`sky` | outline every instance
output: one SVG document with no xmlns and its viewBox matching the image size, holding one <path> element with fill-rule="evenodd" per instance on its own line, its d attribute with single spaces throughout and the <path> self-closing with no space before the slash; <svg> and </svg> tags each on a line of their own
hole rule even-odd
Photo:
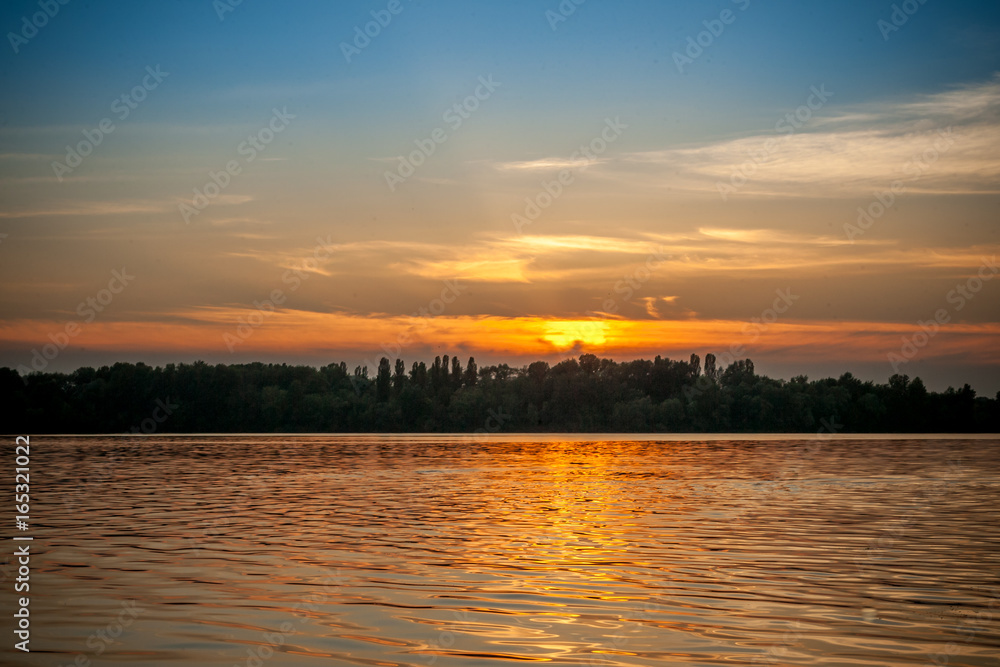
<svg viewBox="0 0 1000 667">
<path fill-rule="evenodd" d="M 882 383 L 895 372 L 921 377 L 933 390 L 968 383 L 990 397 L 1000 389 L 1000 220 L 1000 4 L 967 0 L 801 2 L 748 0 L 697 2 L 541 0 L 492 3 L 411 0 L 331 3 L 209 0 L 144 3 L 6 1 L 0 9 L 0 272 L 0 366 L 62 372 L 121 361 L 239 363 L 251 361 L 375 366 L 381 356 L 423 362 L 443 353 L 514 365 L 591 353 L 620 360 L 714 354 L 724 361 L 750 357 L 759 372 L 776 377 L 854 375 Z"/>
</svg>

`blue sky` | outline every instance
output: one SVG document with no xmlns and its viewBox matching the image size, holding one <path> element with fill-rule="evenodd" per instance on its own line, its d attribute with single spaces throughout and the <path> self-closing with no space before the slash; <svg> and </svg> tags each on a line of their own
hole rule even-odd
<svg viewBox="0 0 1000 667">
<path fill-rule="evenodd" d="M 823 81 L 839 90 L 841 103 L 936 91 L 949 84 L 982 80 L 1000 68 L 1000 7 L 996 3 L 930 0 L 886 42 L 876 24 L 892 14 L 892 4 L 857 0 L 820 3 L 750 1 L 744 12 L 742 2 L 585 2 L 553 32 L 544 12 L 558 9 L 558 2 L 466 3 L 405 1 L 401 12 L 350 65 L 338 47 L 387 3 L 343 2 L 241 3 L 220 21 L 209 0 L 162 3 L 69 2 L 19 53 L 3 49 L 4 122 L 21 126 L 86 122 L 133 80 L 146 64 L 160 63 L 175 76 L 172 98 L 144 111 L 144 120 L 201 123 L 250 117 L 254 112 L 250 99 L 220 99 L 212 93 L 240 87 L 257 88 L 260 101 L 316 103 L 315 123 L 332 118 L 353 118 L 369 105 L 342 104 L 365 81 L 378 117 L 400 119 L 422 105 L 440 106 L 436 92 L 456 88 L 488 71 L 509 82 L 506 112 L 578 115 L 582 109 L 695 112 L 702 118 L 684 118 L 685 129 L 704 132 L 745 125 L 756 115 L 793 102 L 807 86 Z M 678 74 L 671 56 L 727 8 L 737 17 L 684 75 Z M 5 31 L 17 31 L 22 17 L 39 10 L 35 2 L 5 2 L 0 16 Z"/>
<path fill-rule="evenodd" d="M 4 290 L 0 295 L 0 362 L 18 365 L 121 265 L 143 267 L 143 274 L 53 366 L 69 368 L 118 352 L 133 359 L 243 360 L 218 342 L 225 331 L 325 236 L 339 249 L 276 317 L 297 325 L 264 328 L 240 350 L 247 356 L 309 361 L 365 359 L 450 279 L 473 285 L 408 352 L 410 358 L 426 358 L 440 339 L 503 360 L 564 354 L 557 343 L 579 333 L 594 352 L 617 357 L 704 354 L 762 311 L 778 289 L 797 287 L 806 296 L 750 353 L 763 373 L 861 371 L 885 380 L 887 354 L 998 246 L 1000 190 L 1000 7 L 996 2 L 910 0 L 907 22 L 884 34 L 897 2 L 844 1 L 584 2 L 554 28 L 549 15 L 571 2 L 468 3 L 400 0 L 401 11 L 348 63 L 341 47 L 390 2 L 243 2 L 220 17 L 212 0 L 132 3 L 70 1 L 15 52 L 10 38 L 39 7 L 38 2 L 5 2 L 0 10 L 5 42 L 0 49 L 0 229 Z M 999 387 L 1000 281 L 955 315 L 955 328 L 912 362 L 933 386 L 975 375 L 983 387 Z M 57 179 L 55 163 L 111 113 L 111 104 L 157 66 L 169 74 L 72 172 Z M 387 188 L 387 178 L 443 121 L 449 107 L 471 99 L 483 76 L 500 83 L 398 188 Z M 655 248 L 666 246 L 673 257 L 613 314 L 600 311 L 609 291 Z M 849 232 L 861 207 L 903 177 L 905 190 L 862 238 Z M 511 223 L 564 168 L 572 182 L 527 230 Z M 191 220 L 179 213 L 233 159 L 241 167 L 221 195 Z M 270 123 L 276 109 L 294 117 L 252 164 L 238 148 Z M 582 162 L 570 157 L 615 118 L 627 128 L 598 157 Z M 718 190 L 775 139 L 781 140 L 731 197 Z M 700 35 L 707 47 L 679 72 L 674 56 Z M 149 342 L 148 324 L 177 329 L 182 342 Z M 791 135 L 778 134 L 775 123 L 796 110 L 807 114 Z M 834 94 L 811 111 L 804 107 L 816 87 Z M 716 37 L 703 32 L 722 15 L 730 21 Z M 910 180 L 915 157 L 935 154 Z M 481 341 L 469 340 L 475 327 L 492 327 Z M 948 127 L 956 138 L 933 150 Z"/>
</svg>

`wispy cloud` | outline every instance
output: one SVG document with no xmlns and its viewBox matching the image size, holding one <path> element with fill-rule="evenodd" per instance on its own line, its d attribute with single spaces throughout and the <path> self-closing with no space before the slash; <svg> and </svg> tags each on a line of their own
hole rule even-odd
<svg viewBox="0 0 1000 667">
<path fill-rule="evenodd" d="M 1000 192 L 1000 78 L 988 82 L 909 100 L 863 105 L 814 119 L 796 133 L 767 133 L 687 147 L 628 153 L 604 172 L 618 171 L 641 186 L 668 186 L 679 191 L 718 193 L 720 185 L 738 184 L 740 195 L 815 197 L 850 197 L 870 195 L 874 189 L 887 189 L 893 181 L 901 181 L 908 192 L 959 194 Z"/>
<path fill-rule="evenodd" d="M 42 208 L 0 212 L 0 218 L 11 219 L 38 217 L 77 216 L 100 216 L 125 214 L 161 212 L 169 209 L 172 204 L 159 201 L 106 201 L 104 202 L 81 202 L 59 207 Z"/>
<path fill-rule="evenodd" d="M 520 249 L 526 252 L 539 254 L 566 251 L 599 251 L 603 253 L 646 254 L 658 251 L 648 240 L 582 235 L 525 235 L 501 240 L 499 244 Z M 681 238 L 675 235 L 670 238 Z"/>
<path fill-rule="evenodd" d="M 520 284 L 537 283 L 596 286 L 617 275 L 630 273 L 653 257 L 659 274 L 678 276 L 698 276 L 706 271 L 751 276 L 795 269 L 812 272 L 840 268 L 867 266 L 886 270 L 953 269 L 959 271 L 979 265 L 982 257 L 996 254 L 1000 248 L 994 245 L 948 248 L 904 247 L 892 240 L 862 239 L 852 243 L 845 238 L 762 228 L 744 229 L 707 226 L 681 233 L 638 233 L 628 236 L 554 235 L 484 236 L 459 245 L 403 241 L 376 241 L 339 244 L 330 260 L 324 263 L 324 274 L 361 275 L 378 274 L 388 268 L 394 275 L 410 275 L 424 279 L 439 280 L 458 278 L 475 282 Z M 309 254 L 305 248 L 290 252 L 269 250 L 245 255 L 274 265 L 289 266 Z"/>
<path fill-rule="evenodd" d="M 579 158 L 573 159 L 554 157 L 547 157 L 534 160 L 504 162 L 496 163 L 494 167 L 502 171 L 547 170 L 547 171 L 565 169 L 579 168 L 596 164 L 602 161 L 600 158 L 588 159 Z"/>
<path fill-rule="evenodd" d="M 828 246 L 839 246 L 852 245 L 851 241 L 841 237 L 819 236 L 809 236 L 771 229 L 740 229 L 703 227 L 698 229 L 698 234 L 706 238 L 748 244 L 755 244 L 764 246 L 771 245 Z"/>
<path fill-rule="evenodd" d="M 247 217 L 229 217 L 227 218 L 217 218 L 210 220 L 209 225 L 216 227 L 238 227 L 247 226 L 266 225 L 273 224 L 268 220 L 262 220 L 257 218 Z"/>
<path fill-rule="evenodd" d="M 36 153 L 0 153 L 0 161 L 30 161 L 61 159 L 63 156 L 59 155 Z"/>
<path fill-rule="evenodd" d="M 427 278 L 458 277 L 479 282 L 523 283 L 530 282 L 526 276 L 530 260 L 526 258 L 511 257 L 498 259 L 482 257 L 475 259 L 459 259 L 434 261 L 416 260 L 406 263 L 394 264 L 392 268 Z"/>
<path fill-rule="evenodd" d="M 0 219 L 16 219 L 40 217 L 99 216 L 147 213 L 176 212 L 178 203 L 174 200 L 124 200 L 122 201 L 101 201 L 73 202 L 58 206 L 52 206 L 14 211 L 0 211 Z M 230 195 L 222 194 L 212 200 L 213 205 L 236 205 L 254 201 L 251 195 Z"/>
</svg>

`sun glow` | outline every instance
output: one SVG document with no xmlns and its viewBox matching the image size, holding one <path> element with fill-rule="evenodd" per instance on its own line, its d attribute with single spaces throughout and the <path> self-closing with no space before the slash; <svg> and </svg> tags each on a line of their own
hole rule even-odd
<svg viewBox="0 0 1000 667">
<path fill-rule="evenodd" d="M 569 348 L 579 343 L 588 347 L 603 346 L 606 342 L 607 323 L 600 321 L 552 321 L 545 324 L 545 333 L 543 338 L 558 348 Z"/>
</svg>

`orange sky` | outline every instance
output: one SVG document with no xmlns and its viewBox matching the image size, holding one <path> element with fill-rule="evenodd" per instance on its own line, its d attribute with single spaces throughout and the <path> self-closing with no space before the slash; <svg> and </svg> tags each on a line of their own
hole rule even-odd
<svg viewBox="0 0 1000 667">
<path fill-rule="evenodd" d="M 157 21 L 92 7 L 87 32 L 56 22 L 3 65 L 10 84 L 0 130 L 0 365 L 63 371 L 118 361 L 231 363 L 255 360 L 376 365 L 382 355 L 414 362 L 448 354 L 516 365 L 591 352 L 620 360 L 698 354 L 753 359 L 759 372 L 779 377 L 854 374 L 883 383 L 895 371 L 922 377 L 932 389 L 968 383 L 990 396 L 1000 389 L 1000 252 L 1000 61 L 993 40 L 953 37 L 932 16 L 937 11 L 981 27 L 985 14 L 950 5 L 926 10 L 924 28 L 883 40 L 870 2 L 753 7 L 771 20 L 740 21 L 705 56 L 678 73 L 669 49 L 704 21 L 697 2 L 592 6 L 555 31 L 531 3 L 420 8 L 405 19 L 430 30 L 445 20 L 459 26 L 444 42 L 401 27 L 347 63 L 328 36 L 358 21 L 351 3 L 317 5 L 315 14 L 244 5 L 223 23 L 196 24 L 170 3 L 153 8 Z M 106 118 L 114 127 L 72 167 L 58 167 Z M 143 100 L 123 115 L 121 95 L 139 85 Z M 120 54 L 110 47 L 124 33 L 144 36 Z"/>
</svg>

